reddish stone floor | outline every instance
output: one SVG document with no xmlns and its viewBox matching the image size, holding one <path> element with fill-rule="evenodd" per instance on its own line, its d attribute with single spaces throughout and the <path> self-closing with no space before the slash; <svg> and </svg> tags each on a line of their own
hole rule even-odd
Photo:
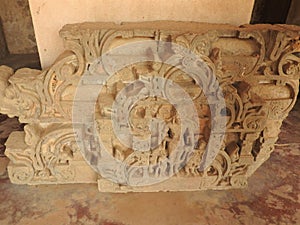
<svg viewBox="0 0 300 225">
<path fill-rule="evenodd" d="M 300 100 L 297 105 L 285 122 L 275 151 L 267 162 L 263 164 L 250 179 L 248 188 L 239 190 L 217 191 L 181 192 L 173 193 L 142 193 L 112 194 L 98 193 L 96 185 L 52 185 L 34 186 L 12 185 L 7 178 L 0 180 L 0 225 L 36 225 L 84 225 L 94 224 L 101 225 L 193 225 L 207 224 L 211 225 L 244 224 L 258 225 L 267 224 L 300 224 L 300 187 L 299 183 L 300 167 Z"/>
</svg>

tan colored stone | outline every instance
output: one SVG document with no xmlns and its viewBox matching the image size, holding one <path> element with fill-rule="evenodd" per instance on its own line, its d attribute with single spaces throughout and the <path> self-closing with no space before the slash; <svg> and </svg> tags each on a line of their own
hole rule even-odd
<svg viewBox="0 0 300 225">
<path fill-rule="evenodd" d="M 117 25 L 112 23 L 90 23 L 67 25 L 60 31 L 66 50 L 49 69 L 41 71 L 26 69 L 21 69 L 15 72 L 6 67 L 0 67 L 0 112 L 19 117 L 21 122 L 28 123 L 24 132 L 13 132 L 6 144 L 7 148 L 6 154 L 11 160 L 8 170 L 11 181 L 15 183 L 37 184 L 46 183 L 67 183 L 98 182 L 99 190 L 116 192 L 139 191 L 161 191 L 223 189 L 242 187 L 247 186 L 247 179 L 270 155 L 277 140 L 282 122 L 295 104 L 299 86 L 300 62 L 300 28 L 295 26 L 273 25 L 262 25 L 238 27 L 233 26 L 182 22 L 150 22 Z M 114 134 L 110 119 L 112 111 L 112 104 L 116 101 L 117 95 L 127 84 L 135 80 L 143 80 L 159 87 L 153 78 L 157 76 L 172 80 L 189 94 L 196 109 L 200 127 L 197 133 L 185 134 L 185 142 L 193 144 L 194 151 L 190 160 L 186 162 L 183 155 L 177 155 L 186 165 L 174 176 L 161 183 L 150 186 L 137 187 L 128 185 L 135 176 L 142 178 L 146 173 L 133 170 L 128 174 L 129 181 L 119 184 L 114 184 L 95 172 L 84 160 L 76 143 L 75 134 L 81 137 L 80 142 L 89 144 L 93 150 L 84 156 L 94 168 L 99 164 L 99 153 L 103 150 L 94 145 L 93 138 L 85 123 L 77 125 L 82 127 L 82 133 L 78 134 L 72 128 L 72 103 L 80 79 L 83 75 L 97 73 L 103 67 L 97 67 L 97 59 L 116 46 L 144 40 L 168 41 L 188 48 L 204 61 L 209 68 L 206 72 L 211 79 L 210 84 L 214 82 L 212 74 L 216 75 L 217 80 L 222 88 L 227 108 L 221 110 L 218 114 L 213 114 L 209 107 L 217 107 L 217 103 L 208 104 L 208 100 L 193 78 L 174 67 L 157 62 L 135 63 L 121 69 L 104 84 L 95 108 L 83 108 L 82 117 L 94 110 L 98 134 L 103 140 L 103 146 L 109 149 L 109 154 L 129 166 L 152 166 L 170 158 L 181 137 L 180 129 L 181 125 L 178 113 L 171 104 L 160 98 L 150 97 L 139 101 L 131 108 L 129 115 L 130 126 L 134 136 L 146 140 L 151 135 L 151 141 L 155 139 L 159 145 L 150 151 L 143 152 L 132 150 L 137 143 L 134 137 L 129 147 L 124 145 Z M 204 171 L 200 171 L 200 160 L 206 157 L 205 150 L 211 137 L 218 133 L 210 134 L 212 121 L 218 121 L 226 118 L 225 140 L 220 144 L 219 151 L 211 164 Z M 149 132 L 149 122 L 154 118 L 164 121 L 168 129 L 162 131 L 158 128 Z M 161 177 L 168 176 L 173 165 L 169 167 L 147 172 L 147 175 Z M 147 51 L 143 54 L 165 59 L 171 56 L 170 52 L 161 52 Z M 112 177 L 120 172 L 117 168 L 106 168 Z M 123 97 L 136 96 L 128 90 Z M 117 57 L 129 57 L 135 57 L 129 54 Z M 179 61 L 181 67 L 187 62 Z M 91 89 L 87 89 L 87 95 L 92 93 Z M 86 104 L 76 100 L 75 104 Z M 173 93 L 173 97 L 181 97 Z"/>
</svg>

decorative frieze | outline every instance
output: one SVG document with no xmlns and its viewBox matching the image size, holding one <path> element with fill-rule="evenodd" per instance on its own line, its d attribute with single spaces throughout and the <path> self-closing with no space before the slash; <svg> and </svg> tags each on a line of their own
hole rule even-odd
<svg viewBox="0 0 300 225">
<path fill-rule="evenodd" d="M 20 121 L 27 124 L 24 131 L 13 132 L 6 143 L 6 154 L 11 161 L 8 167 L 9 177 L 13 183 L 22 184 L 79 183 L 98 183 L 99 190 L 108 192 L 223 189 L 245 187 L 249 176 L 269 157 L 277 140 L 282 122 L 294 105 L 298 94 L 300 67 L 300 30 L 297 26 L 275 25 L 249 25 L 241 27 L 181 22 L 150 22 L 117 25 L 110 23 L 89 23 L 66 25 L 60 32 L 66 49 L 51 67 L 42 71 L 23 68 L 15 72 L 4 66 L 0 67 L 0 112 L 11 116 L 18 116 Z M 113 158 L 117 163 L 110 163 Z"/>
</svg>

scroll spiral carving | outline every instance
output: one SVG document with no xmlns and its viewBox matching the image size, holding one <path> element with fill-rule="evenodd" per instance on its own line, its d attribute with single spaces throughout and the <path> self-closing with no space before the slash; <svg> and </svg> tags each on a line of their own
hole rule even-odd
<svg viewBox="0 0 300 225">
<path fill-rule="evenodd" d="M 18 116 L 21 122 L 28 123 L 24 132 L 13 133 L 8 141 L 6 154 L 11 160 L 9 171 L 10 179 L 16 183 L 50 183 L 79 182 L 76 172 L 76 166 L 71 162 L 84 160 L 79 155 L 72 128 L 72 104 L 77 85 L 84 73 L 94 73 L 93 63 L 106 52 L 115 47 L 131 42 L 143 40 L 151 40 L 172 42 L 180 45 L 192 51 L 206 63 L 210 71 L 203 75 L 216 74 L 216 79 L 211 77 L 204 86 L 214 87 L 218 81 L 223 91 L 227 108 L 221 109 L 219 117 L 226 118 L 226 137 L 217 156 L 209 168 L 204 171 L 199 171 L 199 165 L 211 134 L 211 121 L 217 119 L 212 117 L 207 97 L 193 78 L 189 77 L 178 68 L 157 63 L 147 63 L 128 66 L 118 73 L 104 88 L 105 97 L 98 100 L 95 111 L 100 135 L 104 136 L 105 144 L 111 148 L 111 153 L 114 157 L 131 165 L 140 164 L 152 165 L 167 157 L 178 137 L 178 121 L 171 106 L 158 99 L 142 100 L 131 109 L 130 126 L 137 135 L 145 135 L 148 115 L 159 115 L 160 111 L 167 119 L 168 128 L 159 148 L 148 152 L 134 152 L 132 148 L 125 147 L 113 136 L 113 129 L 105 122 L 111 116 L 111 106 L 119 91 L 129 83 L 145 74 L 152 76 L 157 75 L 170 80 L 179 85 L 190 95 L 198 113 L 200 129 L 194 136 L 194 152 L 187 164 L 172 179 L 187 179 L 191 184 L 190 189 L 225 189 L 233 187 L 244 187 L 247 183 L 247 178 L 267 159 L 274 148 L 282 121 L 294 105 L 298 94 L 300 71 L 300 31 L 298 27 L 264 25 L 263 26 L 227 27 L 223 29 L 212 26 L 195 24 L 195 29 L 188 32 L 180 22 L 177 29 L 171 26 L 167 30 L 168 23 L 163 27 L 135 25 L 87 24 L 66 25 L 60 33 L 64 41 L 66 50 L 51 67 L 42 71 L 27 69 L 21 69 L 15 72 L 7 67 L 0 67 L 0 111 L 11 116 Z M 162 58 L 181 49 L 169 49 L 169 52 L 147 53 Z M 188 66 L 192 59 L 185 58 L 178 63 L 179 68 Z M 171 190 L 180 190 L 186 187 L 179 182 Z M 22 139 L 24 143 L 14 143 L 14 138 Z M 114 191 L 127 190 L 126 187 L 117 187 Z M 99 177 L 99 185 L 106 190 L 102 184 L 103 178 Z M 158 177 L 162 171 L 153 168 Z M 134 174 L 140 171 L 130 171 Z M 91 154 L 91 159 L 96 161 Z"/>
</svg>

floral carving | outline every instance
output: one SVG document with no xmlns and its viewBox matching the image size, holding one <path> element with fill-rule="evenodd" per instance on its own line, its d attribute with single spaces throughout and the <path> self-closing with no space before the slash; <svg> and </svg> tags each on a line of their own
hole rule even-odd
<svg viewBox="0 0 300 225">
<path fill-rule="evenodd" d="M 184 23 L 180 23 L 154 22 L 152 26 L 140 24 L 119 25 L 94 23 L 67 25 L 60 31 L 66 50 L 50 68 L 41 71 L 22 68 L 14 73 L 9 67 L 0 66 L 0 113 L 19 117 L 21 122 L 28 123 L 24 132 L 13 132 L 7 142 L 7 155 L 10 159 L 9 172 L 10 179 L 15 183 L 35 184 L 44 183 L 66 183 L 97 182 L 101 191 L 121 191 L 226 189 L 246 186 L 248 177 L 267 159 L 273 150 L 282 122 L 295 103 L 299 88 L 300 68 L 300 31 L 298 27 L 274 25 L 236 27 L 226 26 L 222 29 L 216 25 L 194 24 L 194 29 L 190 30 L 185 29 Z M 189 49 L 202 59 L 208 67 L 204 74 L 209 77 L 206 86 L 215 87 L 218 82 L 222 88 L 226 104 L 225 108 L 221 109 L 218 116 L 212 116 L 210 108 L 216 105 L 207 103 L 207 97 L 194 79 L 183 73 L 179 68 L 187 68 L 194 60 L 187 57 L 178 62 L 178 68 L 158 63 L 144 63 L 127 66 L 118 72 L 102 89 L 102 98 L 98 99 L 95 109 L 98 133 L 104 140 L 104 145 L 111 149 L 112 156 L 131 165 L 152 165 L 168 158 L 180 136 L 179 119 L 175 109 L 160 99 L 155 98 L 142 100 L 130 110 L 130 125 L 135 135 L 146 137 L 149 130 L 148 123 L 153 118 L 166 121 L 165 131 L 157 135 L 157 140 L 162 139 L 159 145 L 147 153 L 134 151 L 132 147 L 125 146 L 114 136 L 112 127 L 108 122 L 112 112 L 112 105 L 118 94 L 127 84 L 139 78 L 145 81 L 154 82 L 151 77 L 155 75 L 171 80 L 182 87 L 190 96 L 197 110 L 200 127 L 199 132 L 192 134 L 195 141 L 193 145 L 194 151 L 186 165 L 173 177 L 164 184 L 151 187 L 137 188 L 111 184 L 88 166 L 80 154 L 72 127 L 72 106 L 75 93 L 81 77 L 86 73 L 97 73 L 97 59 L 115 46 L 141 40 L 150 40 L 172 42 Z M 215 117 L 226 118 L 226 133 L 218 154 L 210 166 L 203 171 L 199 167 L 211 135 L 211 122 L 219 119 Z M 155 52 L 146 52 L 154 58 L 166 58 L 172 53 L 180 54 L 181 48 L 159 49 Z M 158 177 L 175 166 L 169 165 L 164 171 L 153 166 L 152 174 Z M 91 144 L 92 137 L 87 128 L 83 127 L 84 141 Z M 111 174 L 118 173 L 123 168 L 108 168 Z M 144 175 L 139 171 L 132 169 L 131 177 Z M 91 153 L 89 161 L 97 165 L 97 158 Z M 81 169 L 91 175 L 87 179 L 79 173 Z M 184 152 L 179 158 L 187 157 Z M 217 75 L 215 80 L 210 74 Z M 175 95 L 167 92 L 169 96 Z"/>
</svg>

